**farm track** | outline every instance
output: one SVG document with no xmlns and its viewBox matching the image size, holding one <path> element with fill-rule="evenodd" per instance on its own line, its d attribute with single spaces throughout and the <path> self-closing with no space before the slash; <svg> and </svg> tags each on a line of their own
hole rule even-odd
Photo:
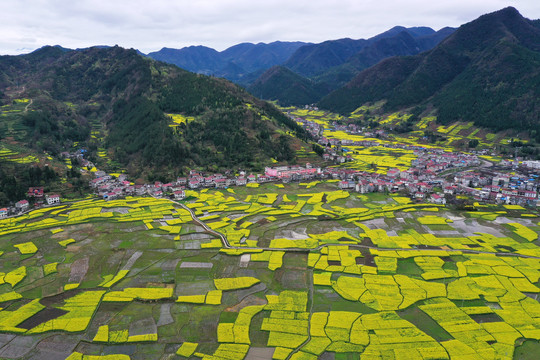
<svg viewBox="0 0 540 360">
<path fill-rule="evenodd" d="M 29 105 L 30 107 L 33 103 L 33 99 L 30 99 L 29 103 L 25 106 L 24 113 L 28 112 Z"/>
<path fill-rule="evenodd" d="M 195 215 L 194 211 L 185 205 L 175 201 L 171 200 L 170 201 L 172 202 L 179 205 L 184 209 L 190 212 L 192 218 L 194 222 L 198 224 L 202 227 L 208 232 L 219 237 L 221 240 L 225 248 L 236 248 L 231 246 L 227 239 L 223 234 L 216 231 L 212 229 L 201 220 Z"/>
</svg>

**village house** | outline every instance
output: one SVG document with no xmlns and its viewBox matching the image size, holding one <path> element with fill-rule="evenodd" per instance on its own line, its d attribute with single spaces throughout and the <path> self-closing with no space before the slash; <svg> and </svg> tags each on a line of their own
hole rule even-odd
<svg viewBox="0 0 540 360">
<path fill-rule="evenodd" d="M 269 177 L 283 178 L 284 177 L 291 177 L 294 175 L 298 176 L 303 175 L 316 174 L 320 172 L 320 169 L 316 168 L 312 168 L 311 166 L 306 166 L 306 168 L 297 166 L 295 167 L 282 166 L 278 167 L 265 167 L 265 175 Z"/>
<path fill-rule="evenodd" d="M 225 188 L 227 187 L 227 183 L 226 179 L 220 178 L 219 179 L 215 179 L 214 182 L 216 188 Z"/>
<path fill-rule="evenodd" d="M 111 188 L 111 186 L 107 185 L 100 185 L 98 189 L 98 193 L 99 195 L 103 195 L 109 192 Z"/>
<path fill-rule="evenodd" d="M 446 200 L 444 197 L 437 194 L 431 194 L 430 199 L 431 202 L 435 204 L 442 204 L 442 205 L 446 204 Z"/>
<path fill-rule="evenodd" d="M 428 184 L 424 182 L 417 183 L 418 187 L 419 185 L 419 190 L 422 192 L 429 192 L 431 190 L 431 186 Z"/>
<path fill-rule="evenodd" d="M 271 179 L 269 177 L 264 175 L 258 174 L 258 180 L 257 178 L 258 183 L 262 183 L 267 182 Z"/>
<path fill-rule="evenodd" d="M 0 219 L 5 218 L 8 216 L 8 209 L 6 208 L 0 208 Z"/>
<path fill-rule="evenodd" d="M 16 209 L 20 212 L 24 212 L 24 211 L 28 210 L 29 206 L 29 202 L 26 200 L 21 200 L 15 203 L 15 205 Z"/>
<path fill-rule="evenodd" d="M 362 194 L 374 192 L 375 190 L 375 186 L 367 180 L 361 180 L 356 186 L 356 191 Z"/>
<path fill-rule="evenodd" d="M 56 194 L 49 194 L 45 196 L 46 200 L 48 205 L 57 204 L 55 203 L 60 203 L 60 196 Z"/>
<path fill-rule="evenodd" d="M 387 172 L 387 176 L 393 178 L 398 177 L 400 173 L 400 170 L 398 169 L 391 169 Z"/>
<path fill-rule="evenodd" d="M 446 186 L 443 191 L 445 193 L 443 194 L 448 194 L 452 195 L 456 193 L 457 188 L 454 186 Z"/>
<path fill-rule="evenodd" d="M 188 187 L 191 189 L 195 189 L 199 188 L 200 184 L 198 180 L 192 179 L 191 178 L 188 184 Z"/>
<path fill-rule="evenodd" d="M 537 197 L 537 192 L 535 191 L 531 191 L 527 190 L 525 191 L 524 191 L 522 196 L 529 200 L 536 199 Z"/>
<path fill-rule="evenodd" d="M 527 161 L 523 161 L 523 165 L 529 168 L 534 169 L 540 169 L 540 161 L 536 161 L 526 160 Z"/>
<path fill-rule="evenodd" d="M 486 185 L 482 187 L 482 190 L 485 191 L 492 193 L 492 192 L 497 193 L 500 191 L 500 187 L 499 186 L 491 185 Z"/>
<path fill-rule="evenodd" d="M 339 188 L 343 190 L 346 189 L 355 189 L 356 187 L 356 186 L 355 182 L 351 181 L 340 181 L 339 184 Z"/>
<path fill-rule="evenodd" d="M 208 176 L 210 177 L 205 177 L 204 180 L 204 185 L 207 187 L 212 187 L 214 186 L 214 182 L 215 180 L 213 176 Z"/>
<path fill-rule="evenodd" d="M 135 191 L 136 195 L 141 196 L 145 194 L 146 192 L 146 187 L 143 185 L 136 185 L 135 187 Z"/>
<path fill-rule="evenodd" d="M 174 184 L 174 185 L 170 187 L 170 191 L 174 192 L 177 191 L 181 190 L 185 190 L 185 186 L 180 185 L 176 184 Z"/>
<path fill-rule="evenodd" d="M 177 184 L 180 185 L 186 185 L 187 183 L 187 178 L 185 177 L 178 177 L 177 180 Z"/>
<path fill-rule="evenodd" d="M 181 200 L 185 199 L 186 196 L 185 191 L 181 190 L 178 190 L 173 193 L 175 201 L 176 200 Z"/>
<path fill-rule="evenodd" d="M 238 177 L 236 180 L 236 186 L 245 186 L 247 183 L 247 181 L 245 177 Z"/>
</svg>

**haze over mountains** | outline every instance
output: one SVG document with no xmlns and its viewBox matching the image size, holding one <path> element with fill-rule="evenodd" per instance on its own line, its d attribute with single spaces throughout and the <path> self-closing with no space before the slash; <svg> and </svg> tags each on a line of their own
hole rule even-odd
<svg viewBox="0 0 540 360">
<path fill-rule="evenodd" d="M 436 32 L 432 29 L 424 27 L 406 28 L 398 26 L 367 40 L 358 40 L 344 39 L 327 41 L 320 44 L 308 45 L 299 48 L 284 65 L 277 69 L 271 69 L 246 87 L 250 92 L 264 99 L 277 100 L 284 105 L 300 105 L 314 103 L 320 100 L 323 96 L 345 84 L 361 71 L 373 65 L 386 58 L 401 55 L 413 55 L 432 48 L 455 30 L 451 28 L 445 28 Z M 297 94 L 290 96 L 291 88 L 300 88 L 305 89 L 303 95 Z M 284 77 L 289 80 L 283 82 Z"/>
</svg>

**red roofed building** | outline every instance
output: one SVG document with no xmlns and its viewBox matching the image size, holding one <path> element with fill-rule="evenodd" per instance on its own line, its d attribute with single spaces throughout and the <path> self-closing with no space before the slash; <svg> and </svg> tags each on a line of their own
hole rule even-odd
<svg viewBox="0 0 540 360">
<path fill-rule="evenodd" d="M 443 197 L 437 194 L 432 194 L 430 197 L 431 202 L 432 202 L 436 204 L 446 204 L 446 199 Z"/>
<path fill-rule="evenodd" d="M 30 187 L 28 190 L 27 195 L 28 197 L 32 197 L 41 198 L 44 196 L 44 191 L 43 187 Z"/>
<path fill-rule="evenodd" d="M 177 200 L 182 200 L 186 197 L 185 192 L 186 191 L 180 190 L 174 192 L 174 198 Z"/>
<path fill-rule="evenodd" d="M 215 179 L 214 182 L 216 188 L 225 188 L 227 186 L 227 182 L 226 179 L 222 178 L 218 179 Z"/>
<path fill-rule="evenodd" d="M 29 207 L 29 202 L 26 200 L 22 200 L 15 203 L 16 208 L 20 211 L 26 211 Z"/>
<path fill-rule="evenodd" d="M 60 196 L 56 194 L 48 194 L 50 195 L 46 195 L 46 200 L 48 205 L 57 204 L 55 203 L 60 203 Z"/>
</svg>

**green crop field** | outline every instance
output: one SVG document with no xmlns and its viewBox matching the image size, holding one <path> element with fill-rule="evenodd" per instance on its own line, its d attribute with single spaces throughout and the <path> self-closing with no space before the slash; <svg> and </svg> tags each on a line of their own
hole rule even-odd
<svg viewBox="0 0 540 360">
<path fill-rule="evenodd" d="M 31 359 L 44 354 L 59 359 L 134 359 L 163 358 L 242 359 L 246 358 L 291 359 L 376 359 L 496 359 L 528 358 L 540 339 L 540 282 L 539 217 L 521 217 L 526 209 L 486 206 L 482 214 L 455 211 L 431 204 L 412 204 L 398 196 L 362 195 L 337 189 L 335 181 L 299 184 L 275 185 L 220 191 L 187 192 L 191 200 L 182 204 L 162 199 L 136 197 L 106 202 L 90 199 L 34 211 L 20 217 L 0 220 L 0 341 L 22 344 L 0 348 L 0 357 Z M 56 342 L 63 345 L 55 350 L 45 346 Z"/>
</svg>

